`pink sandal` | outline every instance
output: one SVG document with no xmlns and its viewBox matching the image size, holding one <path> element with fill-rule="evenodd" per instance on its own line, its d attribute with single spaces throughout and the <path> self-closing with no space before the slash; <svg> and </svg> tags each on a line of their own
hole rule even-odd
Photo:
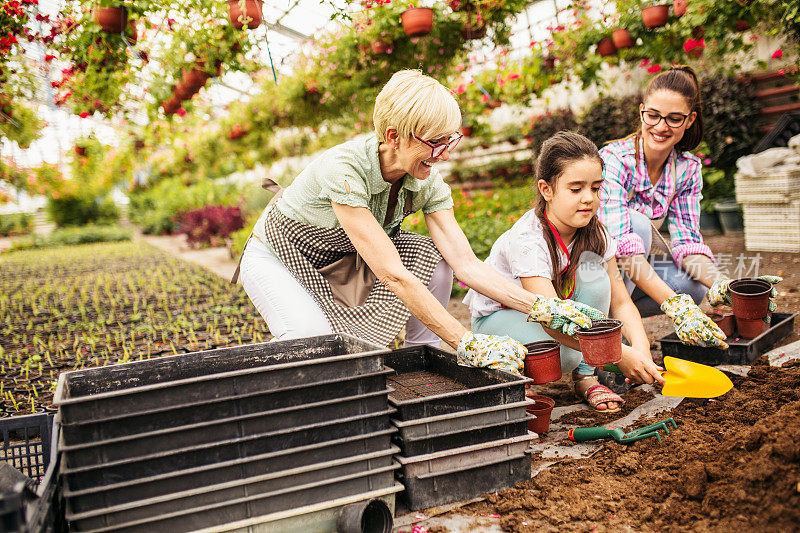
<svg viewBox="0 0 800 533">
<path fill-rule="evenodd" d="M 576 395 L 582 397 L 590 406 L 594 410 L 599 413 L 615 413 L 620 411 L 625 402 L 625 400 L 606 386 L 599 384 L 590 387 L 582 394 L 577 391 L 577 383 L 586 379 L 597 378 L 593 375 L 582 376 L 577 378 L 573 374 L 573 384 Z M 610 403 L 608 402 L 618 403 L 617 407 L 613 409 L 609 408 L 602 410 L 598 409 L 597 405 L 603 403 Z"/>
</svg>

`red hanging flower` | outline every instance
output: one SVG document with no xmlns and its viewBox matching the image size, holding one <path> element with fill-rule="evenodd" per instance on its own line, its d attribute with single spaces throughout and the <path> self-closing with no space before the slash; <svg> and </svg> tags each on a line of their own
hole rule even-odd
<svg viewBox="0 0 800 533">
<path fill-rule="evenodd" d="M 657 73 L 661 71 L 662 70 L 662 66 L 661 65 L 656 63 L 656 64 L 651 65 L 647 70 L 648 73 Z"/>
<path fill-rule="evenodd" d="M 89 116 L 89 112 L 87 111 L 83 111 L 85 112 L 81 112 L 79 116 L 81 117 L 79 118 L 87 118 Z"/>
<path fill-rule="evenodd" d="M 780 49 L 776 49 L 771 56 L 771 58 L 776 59 L 782 58 L 783 56 L 783 54 L 782 49 L 778 48 Z"/>
</svg>

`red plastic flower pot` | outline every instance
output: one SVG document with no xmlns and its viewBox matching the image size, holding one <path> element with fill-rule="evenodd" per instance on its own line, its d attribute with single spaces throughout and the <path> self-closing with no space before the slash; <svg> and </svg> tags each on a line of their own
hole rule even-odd
<svg viewBox="0 0 800 533">
<path fill-rule="evenodd" d="M 528 414 L 535 416 L 535 418 L 528 421 L 528 429 L 540 435 L 547 433 L 549 428 L 552 411 L 555 405 L 555 401 L 551 398 L 541 395 L 531 395 L 527 397 L 535 402 L 533 405 L 526 408 Z"/>
<path fill-rule="evenodd" d="M 634 46 L 635 43 L 628 29 L 621 28 L 613 30 L 612 37 L 613 43 L 617 49 L 628 48 Z"/>
<path fill-rule="evenodd" d="M 621 360 L 622 342 L 621 328 L 622 321 L 614 319 L 593 320 L 591 328 L 579 330 L 577 334 L 584 361 L 591 366 L 599 367 L 611 363 L 615 363 Z"/>
<path fill-rule="evenodd" d="M 767 281 L 753 278 L 742 278 L 732 281 L 729 285 L 731 295 L 733 312 L 737 319 L 760 319 L 766 317 L 769 311 L 769 299 L 772 288 L 772 284 Z"/>
<path fill-rule="evenodd" d="M 757 337 L 769 329 L 769 325 L 762 319 L 744 319 L 737 317 L 735 318 L 736 328 L 739 336 L 746 339 L 752 339 Z"/>
<path fill-rule="evenodd" d="M 204 86 L 211 75 L 200 69 L 195 68 L 183 71 L 182 85 L 194 88 L 198 90 Z"/>
<path fill-rule="evenodd" d="M 546 340 L 530 343 L 524 346 L 529 350 L 524 361 L 524 375 L 529 378 L 533 379 L 533 384 L 543 384 L 559 380 L 561 376 L 560 346 L 558 342 Z"/>
<path fill-rule="evenodd" d="M 673 12 L 676 17 L 680 17 L 686 13 L 688 5 L 688 0 L 673 0 Z"/>
<path fill-rule="evenodd" d="M 162 103 L 162 107 L 165 114 L 168 115 L 175 114 L 173 113 L 177 112 L 181 105 L 181 101 L 177 97 L 173 95 L 171 98 L 163 102 Z"/>
<path fill-rule="evenodd" d="M 722 330 L 726 337 L 730 337 L 734 334 L 735 328 L 735 322 L 734 315 L 730 313 L 726 314 L 720 315 L 709 315 L 717 326 Z"/>
<path fill-rule="evenodd" d="M 431 32 L 433 23 L 433 9 L 425 7 L 420 8 L 412 8 L 408 9 L 401 14 L 401 23 L 406 34 L 410 37 L 414 37 L 426 35 Z"/>
<path fill-rule="evenodd" d="M 611 37 L 605 37 L 598 43 L 597 48 L 597 52 L 600 56 L 605 57 L 611 56 L 617 53 L 617 49 Z"/>
<path fill-rule="evenodd" d="M 125 27 L 127 22 L 127 12 L 126 7 L 95 7 L 92 11 L 93 20 L 101 27 L 103 31 L 111 33 L 121 33 Z"/>
<path fill-rule="evenodd" d="M 473 135 L 474 129 L 472 126 L 462 126 L 461 131 L 462 135 L 465 137 L 470 137 Z"/>
<path fill-rule="evenodd" d="M 262 21 L 262 6 L 263 2 L 260 0 L 245 0 L 243 11 L 239 0 L 230 0 L 227 2 L 229 17 L 235 29 L 241 29 L 246 25 L 240 20 L 243 16 L 249 19 L 246 27 L 250 29 L 258 28 Z"/>
<path fill-rule="evenodd" d="M 648 28 L 653 28 L 665 26 L 669 18 L 669 7 L 666 5 L 655 5 L 644 8 L 641 13 L 643 23 Z"/>
</svg>

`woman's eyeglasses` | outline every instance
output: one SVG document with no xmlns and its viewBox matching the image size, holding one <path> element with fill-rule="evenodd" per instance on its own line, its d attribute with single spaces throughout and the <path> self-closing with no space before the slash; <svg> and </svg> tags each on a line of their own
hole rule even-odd
<svg viewBox="0 0 800 533">
<path fill-rule="evenodd" d="M 662 119 L 664 120 L 667 125 L 672 128 L 677 128 L 682 126 L 690 114 L 672 113 L 665 116 L 651 109 L 643 109 L 641 112 L 641 117 L 644 123 L 650 126 L 655 126 L 659 124 Z"/>
<path fill-rule="evenodd" d="M 445 143 L 434 144 L 428 141 L 424 140 L 417 136 L 413 135 L 416 139 L 430 147 L 432 151 L 431 154 L 431 158 L 436 158 L 443 154 L 445 150 L 453 150 L 460 141 L 463 136 L 461 133 L 454 133 Z"/>
</svg>

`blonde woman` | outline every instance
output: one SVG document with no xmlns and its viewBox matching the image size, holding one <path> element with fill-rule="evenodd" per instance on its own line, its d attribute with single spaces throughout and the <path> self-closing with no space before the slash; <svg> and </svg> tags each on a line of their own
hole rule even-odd
<svg viewBox="0 0 800 533">
<path fill-rule="evenodd" d="M 454 273 L 465 284 L 510 308 L 520 310 L 546 326 L 566 329 L 591 323 L 578 304 L 554 298 L 537 297 L 501 276 L 477 258 L 454 217 L 451 191 L 436 168 L 437 162 L 446 161 L 460 140 L 461 113 L 450 91 L 434 79 L 414 70 L 396 72 L 377 96 L 374 113 L 375 134 L 334 146 L 305 168 L 272 206 L 267 207 L 257 223 L 241 260 L 241 283 L 278 340 L 342 332 L 385 346 L 406 326 L 406 345 L 440 345 L 441 340 L 457 350 L 460 359 L 466 363 L 520 371 L 525 350 L 519 343 L 507 337 L 472 334 L 446 311 Z M 404 216 L 422 210 L 431 236 L 425 237 L 399 229 Z"/>
</svg>

